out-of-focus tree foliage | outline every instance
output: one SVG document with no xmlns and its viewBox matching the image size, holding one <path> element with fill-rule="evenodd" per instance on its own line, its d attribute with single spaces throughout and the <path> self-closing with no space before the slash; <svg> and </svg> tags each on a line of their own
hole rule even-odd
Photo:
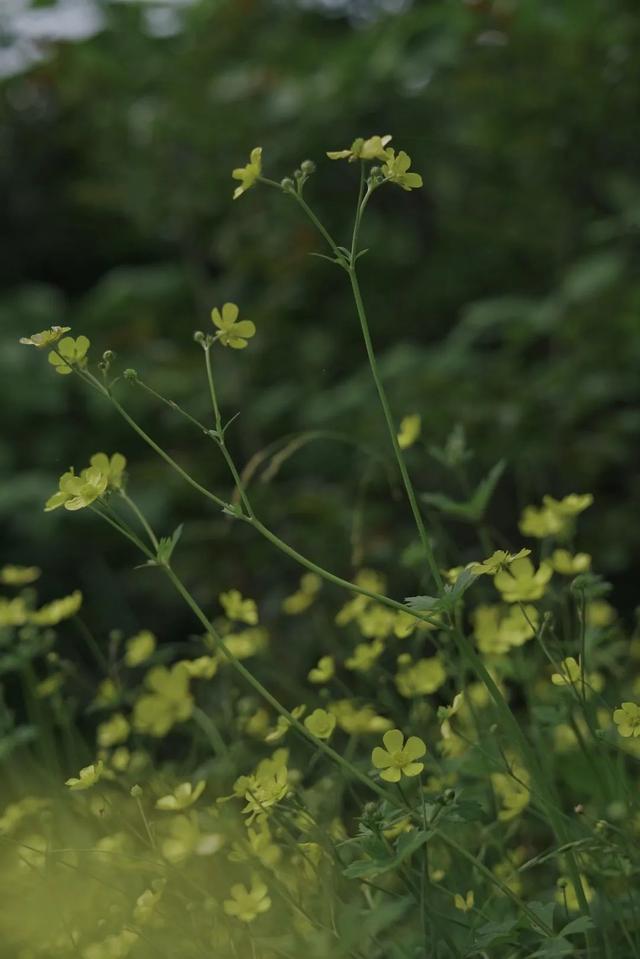
<svg viewBox="0 0 640 959">
<path fill-rule="evenodd" d="M 230 171 L 261 144 L 267 174 L 279 180 L 308 156 L 319 163 L 308 194 L 338 235 L 350 229 L 356 187 L 353 169 L 324 158 L 359 135 L 391 133 L 425 177 L 422 192 L 380 191 L 367 216 L 362 281 L 395 412 L 421 412 L 426 443 L 410 454 L 419 489 L 460 494 L 427 447 L 442 444 L 460 423 L 475 454 L 467 470 L 478 479 L 503 455 L 510 464 L 492 504 L 491 523 L 519 539 L 514 521 L 520 507 L 546 494 L 593 491 L 597 502 L 582 526 L 599 570 L 614 578 L 629 606 L 637 601 L 628 567 L 640 547 L 640 281 L 637 264 L 640 217 L 640 21 L 635 0 L 426 0 L 388 12 L 383 4 L 331 5 L 265 0 L 206 0 L 175 10 L 176 31 L 151 32 L 149 4 L 103 4 L 104 28 L 83 42 L 57 44 L 32 68 L 2 81 L 0 179 L 3 238 L 0 262 L 0 391 L 2 398 L 0 517 L 6 561 L 37 562 L 47 570 L 52 591 L 80 586 L 92 600 L 94 621 L 106 626 L 170 626 L 175 604 L 160 594 L 154 574 L 126 572 L 130 552 L 92 519 L 42 513 L 42 503 L 70 462 L 82 466 L 95 449 L 121 449 L 129 459 L 136 492 L 163 531 L 187 519 L 181 563 L 205 602 L 230 583 L 276 602 L 294 583 L 298 571 L 197 498 L 144 449 L 107 406 L 73 382 L 59 380 L 36 352 L 17 345 L 17 337 L 58 323 L 88 335 L 98 351 L 109 348 L 156 387 L 205 417 L 208 410 L 200 349 L 192 341 L 193 330 L 207 326 L 210 307 L 233 298 L 259 328 L 250 350 L 220 359 L 221 394 L 227 413 L 241 411 L 229 439 L 241 462 L 283 436 L 309 430 L 340 431 L 352 442 L 320 437 L 300 448 L 258 492 L 259 511 L 284 537 L 347 576 L 355 560 L 395 569 L 413 538 L 408 512 L 392 480 L 366 456 L 368 446 L 388 456 L 387 442 L 344 276 L 308 253 L 321 247 L 287 198 L 257 188 L 233 203 Z M 154 434 L 208 483 L 228 484 L 214 448 L 175 415 L 123 383 L 120 392 Z M 401 595 L 414 590 L 414 566 L 395 584 Z M 438 521 L 441 540 L 465 531 Z"/>
</svg>

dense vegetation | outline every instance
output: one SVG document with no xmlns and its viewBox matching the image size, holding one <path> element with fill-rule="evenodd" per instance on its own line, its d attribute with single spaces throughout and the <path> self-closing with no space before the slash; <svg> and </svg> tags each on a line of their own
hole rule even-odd
<svg viewBox="0 0 640 959">
<path fill-rule="evenodd" d="M 634 266 L 640 215 L 637 42 L 640 24 L 632 2 L 420 2 L 391 12 L 382 4 L 323 6 L 210 0 L 173 11 L 164 32 L 144 6 L 106 3 L 104 27 L 91 38 L 46 49 L 38 64 L 3 81 L 0 189 L 8 232 L 0 269 L 4 428 L 0 447 L 2 760 L 0 883 L 9 907 L 1 929 L 7 957 L 293 957 L 415 957 L 636 956 L 640 951 L 637 840 L 638 640 L 635 633 L 640 343 L 640 286 Z"/>
</svg>

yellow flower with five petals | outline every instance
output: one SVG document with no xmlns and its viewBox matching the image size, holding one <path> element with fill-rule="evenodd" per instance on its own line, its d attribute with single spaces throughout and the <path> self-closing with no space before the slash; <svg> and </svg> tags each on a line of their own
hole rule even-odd
<svg viewBox="0 0 640 959">
<path fill-rule="evenodd" d="M 416 761 L 426 754 L 426 745 L 421 739 L 415 736 L 411 736 L 406 740 L 400 729 L 393 729 L 386 732 L 383 737 L 384 748 L 378 746 L 372 750 L 372 763 L 380 772 L 380 777 L 388 782 L 399 782 L 403 776 L 412 777 L 419 775 L 424 767 L 424 763 Z"/>
</svg>

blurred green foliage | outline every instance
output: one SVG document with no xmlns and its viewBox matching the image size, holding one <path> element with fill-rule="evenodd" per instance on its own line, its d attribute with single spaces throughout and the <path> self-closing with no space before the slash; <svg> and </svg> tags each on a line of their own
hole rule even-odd
<svg viewBox="0 0 640 959">
<path fill-rule="evenodd" d="M 241 463 L 279 439 L 310 430 L 322 432 L 285 461 L 269 483 L 256 482 L 259 512 L 287 540 L 345 576 L 359 562 L 381 567 L 411 557 L 411 522 L 393 473 L 371 460 L 368 450 L 390 457 L 345 278 L 311 253 L 318 240 L 285 199 L 257 189 L 233 204 L 231 172 L 257 143 L 263 147 L 266 174 L 280 180 L 308 156 L 319 163 L 309 193 L 336 234 L 346 237 L 354 210 L 353 171 L 324 157 L 362 135 L 391 133 L 425 178 L 425 190 L 377 196 L 363 227 L 362 282 L 395 414 L 422 413 L 424 444 L 410 453 L 419 490 L 462 496 L 430 451 L 462 424 L 475 455 L 466 468 L 476 484 L 502 456 L 508 464 L 492 502 L 491 524 L 508 530 L 519 508 L 548 494 L 591 491 L 597 498 L 582 531 L 599 569 L 613 579 L 627 608 L 637 601 L 629 564 L 639 548 L 640 282 L 636 265 L 640 219 L 639 20 L 635 0 L 430 0 L 385 12 L 384 4 L 297 4 L 280 0 L 205 0 L 176 10 L 177 29 L 161 37 L 149 30 L 149 5 L 103 3 L 104 28 L 87 40 L 48 47 L 41 62 L 2 82 L 0 180 L 4 233 L 0 270 L 0 386 L 3 427 L 0 445 L 0 519 L 5 560 L 43 566 L 52 595 L 83 589 L 98 629 L 146 626 L 168 632 L 181 614 L 146 570 L 131 577 L 129 548 L 85 516 L 72 524 L 41 511 L 61 472 L 96 451 L 121 449 L 130 460 L 135 494 L 165 532 L 186 520 L 182 564 L 197 593 L 205 603 L 231 583 L 276 604 L 294 585 L 299 573 L 246 530 L 207 508 L 137 442 L 107 406 L 72 382 L 63 382 L 17 338 L 58 323 L 82 333 L 202 418 L 209 414 L 201 350 L 191 340 L 213 306 L 234 299 L 259 328 L 249 352 L 225 357 L 217 377 L 226 414 L 242 411 L 228 438 Z M 220 489 L 229 489 L 223 466 L 198 432 L 124 383 L 120 393 L 178 458 Z M 437 522 L 441 540 L 465 530 Z M 396 589 L 412 593 L 415 570 Z"/>
</svg>

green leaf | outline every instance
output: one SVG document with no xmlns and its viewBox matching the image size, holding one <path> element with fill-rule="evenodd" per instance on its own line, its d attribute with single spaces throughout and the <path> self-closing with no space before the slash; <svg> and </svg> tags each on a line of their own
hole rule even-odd
<svg viewBox="0 0 640 959">
<path fill-rule="evenodd" d="M 373 878 L 398 867 L 433 836 L 433 831 L 417 830 L 407 833 L 403 833 L 398 841 L 395 855 L 390 854 L 387 856 L 369 860 L 360 860 L 352 863 L 343 870 L 343 875 L 348 878 Z"/>
<path fill-rule="evenodd" d="M 538 901 L 527 902 L 528 909 L 542 924 L 550 929 L 553 929 L 553 918 L 555 910 L 555 903 L 542 903 Z M 534 925 L 534 929 L 539 932 L 541 927 Z M 527 920 L 531 925 L 531 920 Z"/>
<path fill-rule="evenodd" d="M 530 959 L 559 959 L 562 957 L 574 954 L 574 950 L 570 941 L 561 937 L 548 938 L 541 947 L 536 952 L 532 953 Z"/>
<path fill-rule="evenodd" d="M 477 951 L 485 948 L 509 936 L 512 930 L 518 925 L 518 919 L 507 919 L 501 922 L 489 921 L 477 930 L 474 937 L 473 948 L 465 955 L 470 956 L 474 955 Z"/>
<path fill-rule="evenodd" d="M 572 934 L 583 933 L 593 928 L 594 928 L 594 923 L 590 916 L 583 915 L 571 920 L 560 932 L 560 936 L 567 936 Z"/>
<path fill-rule="evenodd" d="M 481 520 L 485 513 L 496 486 L 506 466 L 506 460 L 500 460 L 490 471 L 484 479 L 480 482 L 472 496 L 467 501 L 461 502 L 455 501 L 442 494 L 436 493 L 425 493 L 421 495 L 422 500 L 449 515 L 466 522 L 475 523 Z"/>
<path fill-rule="evenodd" d="M 417 611 L 432 611 L 441 607 L 441 600 L 436 597 L 423 595 L 425 596 L 421 596 L 405 597 L 404 602 L 411 609 Z"/>
</svg>

